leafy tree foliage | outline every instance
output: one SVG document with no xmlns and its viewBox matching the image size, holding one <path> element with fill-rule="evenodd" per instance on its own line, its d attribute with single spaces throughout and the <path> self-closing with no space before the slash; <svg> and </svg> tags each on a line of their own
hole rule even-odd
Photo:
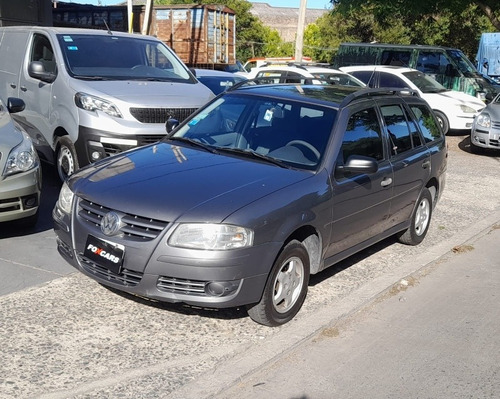
<svg viewBox="0 0 500 399">
<path fill-rule="evenodd" d="M 495 30 L 494 23 L 500 22 L 500 1 L 440 0 L 421 0 L 415 1 L 393 0 L 333 0 L 337 5 L 330 16 L 332 18 L 348 18 L 362 19 L 367 17 L 355 16 L 359 14 L 370 13 L 372 20 L 371 24 L 359 27 L 359 31 L 354 36 L 344 37 L 346 41 L 369 42 L 373 41 L 402 44 L 419 44 L 440 45 L 460 48 L 467 54 L 470 59 L 474 59 L 481 33 Z"/>
</svg>

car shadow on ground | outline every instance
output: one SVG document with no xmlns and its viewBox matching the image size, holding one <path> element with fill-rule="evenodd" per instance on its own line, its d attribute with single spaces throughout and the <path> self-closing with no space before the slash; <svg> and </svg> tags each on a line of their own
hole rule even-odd
<svg viewBox="0 0 500 399">
<path fill-rule="evenodd" d="M 26 227 L 20 221 L 5 222 L 0 224 L 0 239 L 9 237 L 24 236 L 53 229 L 52 212 L 58 197 L 61 186 L 61 182 L 57 174 L 54 166 L 48 164 L 42 163 L 42 190 L 40 203 L 38 220 L 35 226 L 31 227 Z"/>
<path fill-rule="evenodd" d="M 478 153 L 472 153 L 471 148 L 470 135 L 467 135 L 458 145 L 459 149 L 465 152 L 471 153 L 472 154 L 476 156 L 485 156 L 495 158 L 499 158 L 500 156 L 500 148 L 499 150 L 489 149 L 484 148 L 480 149 Z"/>
</svg>

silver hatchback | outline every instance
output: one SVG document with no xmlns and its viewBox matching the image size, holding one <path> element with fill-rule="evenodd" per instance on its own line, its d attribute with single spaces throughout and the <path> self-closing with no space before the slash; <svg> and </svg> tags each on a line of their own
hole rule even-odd
<svg viewBox="0 0 500 399">
<path fill-rule="evenodd" d="M 18 125 L 13 122 L 10 113 L 21 112 L 25 106 L 22 100 L 15 98 L 9 98 L 6 106 L 0 99 L 0 222 L 6 222 L 16 220 L 27 225 L 34 225 L 37 221 L 42 181 L 40 164 L 37 154 L 29 137 Z"/>
<path fill-rule="evenodd" d="M 471 139 L 470 137 L 471 144 L 470 148 L 472 153 L 478 153 L 486 149 L 493 149 L 500 150 L 500 94 L 494 98 L 494 100 L 475 118 L 471 132 Z"/>
</svg>

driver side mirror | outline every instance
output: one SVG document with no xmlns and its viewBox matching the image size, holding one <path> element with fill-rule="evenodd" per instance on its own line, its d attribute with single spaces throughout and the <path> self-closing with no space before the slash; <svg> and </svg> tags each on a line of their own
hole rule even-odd
<svg viewBox="0 0 500 399">
<path fill-rule="evenodd" d="M 171 117 L 168 117 L 170 118 L 166 121 L 166 125 L 165 123 L 167 133 L 171 133 L 179 124 L 179 122 L 178 120 Z"/>
</svg>

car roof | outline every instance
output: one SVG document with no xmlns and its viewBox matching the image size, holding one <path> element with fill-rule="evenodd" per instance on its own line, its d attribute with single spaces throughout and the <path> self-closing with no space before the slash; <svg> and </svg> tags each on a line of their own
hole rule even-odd
<svg viewBox="0 0 500 399">
<path fill-rule="evenodd" d="M 361 65 L 359 66 L 348 66 L 339 68 L 344 72 L 349 73 L 353 71 L 384 71 L 395 74 L 401 74 L 407 72 L 420 72 L 417 70 L 412 68 L 399 66 L 381 65 Z"/>
<path fill-rule="evenodd" d="M 244 77 L 241 75 L 236 75 L 233 73 L 225 71 L 207 69 L 203 69 L 195 68 L 196 76 L 210 76 L 219 77 L 234 78 L 235 76 L 240 77 L 244 80 Z"/>
<path fill-rule="evenodd" d="M 388 96 L 399 96 L 411 97 L 418 101 L 423 101 L 408 89 L 401 91 L 396 91 L 392 89 L 383 88 L 375 89 L 366 88 L 366 89 L 353 86 L 331 85 L 313 85 L 283 84 L 257 85 L 249 81 L 248 83 L 227 91 L 225 95 L 255 95 L 267 97 L 271 99 L 284 99 L 294 101 L 299 101 L 336 108 L 341 108 L 358 98 Z"/>
</svg>

